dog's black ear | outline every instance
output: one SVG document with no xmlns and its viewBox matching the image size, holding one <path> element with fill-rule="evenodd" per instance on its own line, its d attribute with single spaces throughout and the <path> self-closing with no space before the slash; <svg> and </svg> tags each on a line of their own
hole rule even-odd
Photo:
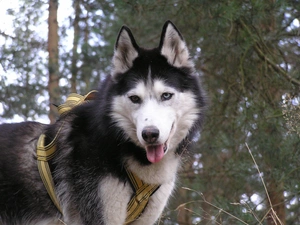
<svg viewBox="0 0 300 225">
<path fill-rule="evenodd" d="M 138 55 L 139 47 L 136 43 L 136 42 L 129 28 L 125 26 L 123 26 L 120 31 L 115 45 L 115 49 L 113 59 L 113 71 L 112 75 L 114 76 L 117 74 L 123 73 L 127 71 L 132 65 L 134 60 Z"/>
<path fill-rule="evenodd" d="M 164 25 L 163 27 L 159 48 L 162 55 L 165 56 L 170 64 L 176 67 L 183 67 L 194 68 L 194 64 L 193 63 L 189 56 L 189 52 L 185 42 L 181 34 L 175 26 L 171 21 L 167 21 Z"/>
</svg>

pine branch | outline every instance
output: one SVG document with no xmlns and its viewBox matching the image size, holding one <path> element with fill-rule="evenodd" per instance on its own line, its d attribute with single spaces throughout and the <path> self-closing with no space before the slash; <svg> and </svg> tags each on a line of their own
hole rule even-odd
<svg viewBox="0 0 300 225">
<path fill-rule="evenodd" d="M 277 72 L 282 75 L 289 81 L 295 85 L 300 86 L 300 81 L 290 76 L 284 69 L 279 66 L 267 56 L 259 46 L 259 43 L 257 42 L 255 37 L 253 37 L 253 35 L 249 28 L 245 23 L 243 20 L 241 20 L 239 21 L 242 26 L 247 32 L 255 41 L 254 49 L 255 51 L 261 59 L 265 61 Z"/>
<path fill-rule="evenodd" d="M 9 38 L 14 39 L 16 38 L 12 36 L 5 33 L 6 32 L 0 31 L 0 35 L 6 38 Z"/>
<path fill-rule="evenodd" d="M 270 59 L 266 56 L 257 43 L 256 43 L 254 47 L 256 52 L 261 59 L 266 61 L 275 71 L 281 74 L 288 80 L 294 84 L 300 86 L 300 81 L 292 77 L 283 69 Z"/>
</svg>

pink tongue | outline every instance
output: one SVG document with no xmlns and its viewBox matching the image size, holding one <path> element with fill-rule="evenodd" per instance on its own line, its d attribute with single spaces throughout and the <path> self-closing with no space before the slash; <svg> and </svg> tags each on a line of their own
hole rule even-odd
<svg viewBox="0 0 300 225">
<path fill-rule="evenodd" d="M 163 158 L 164 154 L 164 149 L 163 145 L 153 145 L 155 146 L 150 146 L 146 147 L 147 159 L 152 163 L 156 163 L 158 162 Z"/>
</svg>

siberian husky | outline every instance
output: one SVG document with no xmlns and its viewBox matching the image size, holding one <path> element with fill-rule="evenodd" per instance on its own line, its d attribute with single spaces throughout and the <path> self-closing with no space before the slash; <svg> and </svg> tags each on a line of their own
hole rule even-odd
<svg viewBox="0 0 300 225">
<path fill-rule="evenodd" d="M 167 21 L 163 27 L 159 47 L 152 49 L 145 49 L 138 46 L 129 28 L 125 26 L 122 27 L 117 38 L 112 64 L 113 68 L 111 74 L 102 82 L 94 100 L 75 107 L 59 118 L 54 125 L 46 125 L 35 122 L 26 122 L 15 124 L 1 124 L 0 129 L 0 224 L 13 225 L 51 224 L 120 225 L 126 224 L 128 202 L 135 193 L 126 171 L 132 172 L 144 183 L 158 186 L 157 190 L 153 193 L 142 213 L 129 224 L 136 225 L 147 225 L 154 224 L 160 216 L 174 188 L 177 172 L 182 161 L 182 156 L 189 150 L 190 144 L 198 133 L 202 123 L 205 105 L 205 99 L 202 87 L 189 54 L 187 46 L 181 34 L 171 21 Z M 61 213 L 50 198 L 40 176 L 37 166 L 37 143 L 41 134 L 45 134 L 45 144 L 49 143 L 57 136 L 55 157 L 49 161 L 57 198 L 61 209 Z"/>
</svg>

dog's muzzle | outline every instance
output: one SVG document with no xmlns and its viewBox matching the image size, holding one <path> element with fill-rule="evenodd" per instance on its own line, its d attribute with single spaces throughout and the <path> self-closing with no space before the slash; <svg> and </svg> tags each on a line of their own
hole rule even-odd
<svg viewBox="0 0 300 225">
<path fill-rule="evenodd" d="M 152 163 L 156 163 L 160 161 L 164 156 L 164 155 L 167 150 L 167 144 L 165 143 L 162 144 L 158 142 L 160 132 L 158 128 L 154 126 L 146 126 L 142 131 L 142 137 L 146 143 L 146 153 L 148 161 Z"/>
</svg>

